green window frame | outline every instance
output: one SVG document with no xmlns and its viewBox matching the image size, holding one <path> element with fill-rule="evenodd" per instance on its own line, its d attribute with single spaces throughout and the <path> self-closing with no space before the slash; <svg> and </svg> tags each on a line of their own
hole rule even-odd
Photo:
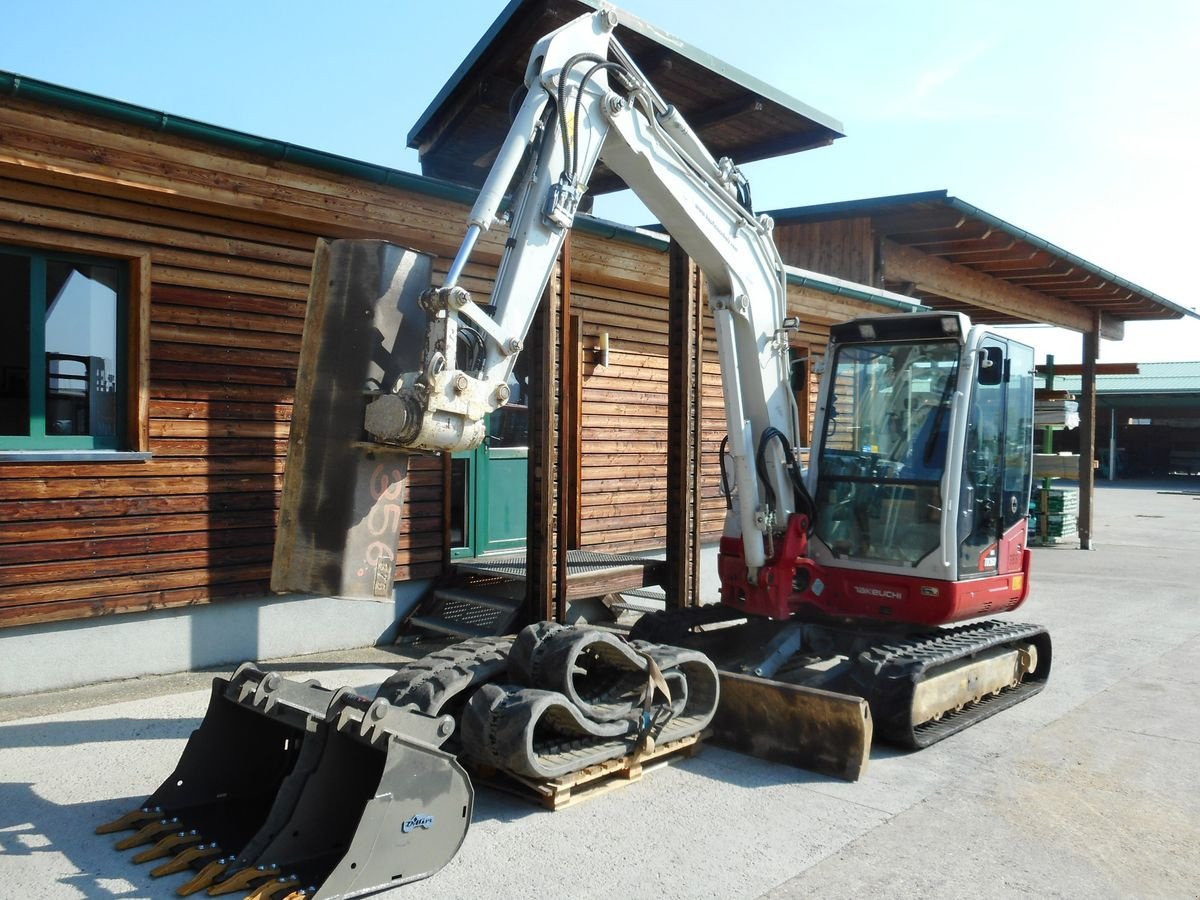
<svg viewBox="0 0 1200 900">
<path fill-rule="evenodd" d="M 0 434 L 0 451 L 67 451 L 90 450 L 112 451 L 128 449 L 128 395 L 133 366 L 129 351 L 131 278 L 129 259 L 103 257 L 71 252 L 0 244 L 0 255 L 25 259 L 28 263 L 28 290 L 22 299 L 19 284 L 0 282 L 0 309 L 4 310 L 3 319 L 8 324 L 20 321 L 22 300 L 28 315 L 27 365 L 0 357 L 0 371 L 7 379 L 0 387 L 8 393 L 7 401 L 20 400 L 22 368 L 27 380 L 28 428 L 26 434 Z M 111 426 L 99 430 L 89 408 L 94 396 L 94 374 L 86 357 L 55 353 L 58 372 L 49 371 L 46 319 L 53 298 L 48 298 L 48 269 L 55 264 L 103 267 L 113 272 L 113 288 L 116 294 L 113 321 L 116 372 L 108 384 L 113 408 Z M 84 382 L 84 402 L 88 404 L 87 433 L 55 433 L 56 426 L 48 421 L 53 401 L 51 386 L 71 385 L 78 395 L 79 382 Z M 13 414 L 3 428 L 13 428 L 21 413 Z M 84 375 L 64 372 L 81 366 Z"/>
</svg>

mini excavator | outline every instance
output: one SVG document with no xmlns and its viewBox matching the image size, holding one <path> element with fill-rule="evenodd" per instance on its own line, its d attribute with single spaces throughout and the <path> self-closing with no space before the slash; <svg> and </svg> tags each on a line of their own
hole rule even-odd
<svg viewBox="0 0 1200 900">
<path fill-rule="evenodd" d="M 671 716 L 746 751 L 855 779 L 865 764 L 872 733 L 908 748 L 924 747 L 1041 690 L 1051 667 L 1050 635 L 1037 626 L 980 618 L 1017 609 L 1028 597 L 1030 561 L 1026 525 L 1032 478 L 1034 370 L 1032 349 L 945 311 L 859 318 L 831 328 L 807 469 L 790 380 L 785 267 L 771 237 L 773 222 L 752 212 L 748 182 L 729 159 L 714 159 L 678 112 L 655 91 L 614 35 L 619 13 L 604 7 L 545 35 L 530 52 L 523 100 L 469 217 L 466 235 L 441 287 L 419 291 L 425 334 L 411 334 L 411 318 L 393 344 L 417 362 L 383 380 L 352 413 L 372 446 L 438 454 L 471 449 L 485 438 L 487 417 L 510 401 L 509 380 L 551 272 L 598 161 L 622 178 L 704 273 L 719 355 L 727 430 L 720 461 L 727 515 L 719 550 L 720 603 L 647 614 L 634 627 L 629 644 L 540 624 L 516 640 L 470 641 L 395 673 L 373 701 L 243 667 L 229 680 L 217 679 L 208 713 L 172 775 L 144 805 L 105 829 L 142 829 L 121 843 L 153 845 L 139 857 L 174 857 L 155 871 L 192 875 L 180 891 L 248 892 L 258 900 L 360 896 L 430 875 L 454 856 L 469 826 L 473 794 L 455 755 L 469 755 L 472 733 L 493 761 L 510 739 L 530 772 L 562 771 L 575 751 L 619 754 L 623 741 L 644 741 Z M 497 227 L 509 232 L 489 304 L 477 303 L 459 281 L 480 236 Z M 319 246 L 315 293 L 342 270 L 330 259 L 354 259 L 357 240 Z M 525 674 L 524 686 L 495 688 Z M 550 724 L 568 736 L 549 740 Z"/>
</svg>

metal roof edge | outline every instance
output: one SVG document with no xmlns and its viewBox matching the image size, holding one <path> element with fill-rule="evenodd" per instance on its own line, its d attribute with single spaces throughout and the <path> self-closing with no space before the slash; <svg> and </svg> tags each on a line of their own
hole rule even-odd
<svg viewBox="0 0 1200 900">
<path fill-rule="evenodd" d="M 835 138 L 845 136 L 844 127 L 840 121 L 774 88 L 743 71 L 708 54 L 623 9 L 614 6 L 620 27 L 625 27 L 670 48 L 686 58 L 805 117 L 834 133 Z M 443 103 L 459 86 L 493 41 L 527 0 L 511 0 L 455 70 L 409 131 L 406 139 L 408 148 L 418 148 L 420 134 L 429 124 Z M 575 0 L 581 4 L 595 10 L 612 5 L 598 0 Z"/>
<path fill-rule="evenodd" d="M 1175 303 L 1159 295 L 1110 272 L 1035 235 L 956 197 L 946 195 L 944 202 L 952 208 L 977 218 L 1017 239 L 1025 241 L 1039 249 L 1057 256 L 1073 265 L 1079 266 L 1106 280 L 1116 284 L 1123 288 L 1137 292 L 1178 313 L 1180 318 L 1189 316 L 1200 319 L 1200 312 Z"/>
<path fill-rule="evenodd" d="M 406 137 L 407 147 L 415 150 L 419 145 L 418 135 L 429 123 L 446 99 L 454 92 L 473 66 L 479 61 L 487 48 L 526 0 L 511 0 L 501 12 L 460 63 L 410 129 Z M 596 9 L 597 4 L 592 0 L 580 0 L 578 1 Z"/>
<path fill-rule="evenodd" d="M 672 49 L 693 62 L 720 75 L 741 86 L 747 88 L 835 133 L 835 137 L 845 137 L 844 126 L 840 121 L 750 75 L 744 71 L 713 56 L 689 44 L 672 34 L 622 9 L 614 7 L 618 17 L 619 27 L 625 27 Z M 598 5 L 589 0 L 581 0 L 591 5 Z"/>
<path fill-rule="evenodd" d="M 765 214 L 771 216 L 778 223 L 802 222 L 812 220 L 825 220 L 831 218 L 849 218 L 857 213 L 870 211 L 879 212 L 881 207 L 909 205 L 916 202 L 945 201 L 949 196 L 948 191 L 944 189 L 834 202 L 766 211 Z"/>
</svg>

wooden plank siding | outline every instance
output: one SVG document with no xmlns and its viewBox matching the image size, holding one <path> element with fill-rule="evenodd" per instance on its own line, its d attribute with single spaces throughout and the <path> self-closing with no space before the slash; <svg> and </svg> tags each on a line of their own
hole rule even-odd
<svg viewBox="0 0 1200 900">
<path fill-rule="evenodd" d="M 373 235 L 443 251 L 456 240 L 465 211 L 452 203 L 371 187 L 369 204 L 348 178 L 254 162 L 247 156 L 187 141 L 141 134 L 131 127 L 4 99 L 0 104 L 0 242 L 98 254 L 150 252 L 149 374 L 145 381 L 149 461 L 88 463 L 0 461 L 0 626 L 266 595 L 313 246 L 317 236 Z M 440 461 L 422 457 L 412 467 L 396 569 L 399 580 L 431 576 L 440 572 L 443 489 Z M 352 229 L 337 220 L 374 208 L 404 209 L 407 219 L 401 227 L 398 216 L 355 218 Z M 491 267 L 475 264 L 463 280 L 472 290 L 490 290 Z"/>
<path fill-rule="evenodd" d="M 140 384 L 146 419 L 141 449 L 151 452 L 150 460 L 125 462 L 0 462 L 0 627 L 266 595 L 312 255 L 316 237 L 369 237 L 389 240 L 437 255 L 436 274 L 443 274 L 465 230 L 466 206 L 435 196 L 371 183 L 342 175 L 13 98 L 0 98 L 0 243 L 56 248 L 66 252 L 149 257 L 148 369 Z M 667 265 L 666 251 L 577 231 L 571 262 L 572 309 L 582 317 L 581 467 L 582 547 L 615 551 L 662 547 L 665 526 Z M 420 457 L 412 465 L 397 559 L 397 580 L 436 576 L 443 566 L 444 472 L 440 460 Z M 709 540 L 719 535 L 724 520 L 716 449 L 726 428 L 711 317 L 706 315 L 703 374 L 703 534 Z M 804 341 L 819 350 L 829 323 L 872 308 L 797 288 L 792 306 L 807 322 Z M 460 283 L 485 301 L 508 233 L 499 228 L 483 237 Z M 610 335 L 611 365 L 599 368 L 593 352 L 602 331 Z"/>
<path fill-rule="evenodd" d="M 781 255 L 787 264 L 803 269 L 867 285 L 877 285 L 876 246 L 873 226 L 869 217 L 808 223 L 804 222 L 781 222 L 776 225 L 774 236 Z"/>
</svg>

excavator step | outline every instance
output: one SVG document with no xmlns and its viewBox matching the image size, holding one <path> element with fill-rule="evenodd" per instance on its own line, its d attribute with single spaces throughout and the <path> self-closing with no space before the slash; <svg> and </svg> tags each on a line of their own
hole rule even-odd
<svg viewBox="0 0 1200 900">
<path fill-rule="evenodd" d="M 459 588 L 440 588 L 434 591 L 434 597 L 447 603 L 458 603 L 466 605 L 477 605 L 509 613 L 517 612 L 522 603 L 522 598 L 513 598 L 478 590 Z"/>
<path fill-rule="evenodd" d="M 510 634 L 523 606 L 523 599 L 502 595 L 505 586 L 501 584 L 477 588 L 467 586 L 436 588 L 408 620 L 408 625 L 441 635 L 463 638 L 476 638 Z"/>
<path fill-rule="evenodd" d="M 440 616 L 428 615 L 412 615 L 408 621 L 410 625 L 443 635 L 462 638 L 479 638 L 493 636 L 493 632 L 490 628 L 481 627 L 464 622 L 451 621 Z"/>
</svg>

